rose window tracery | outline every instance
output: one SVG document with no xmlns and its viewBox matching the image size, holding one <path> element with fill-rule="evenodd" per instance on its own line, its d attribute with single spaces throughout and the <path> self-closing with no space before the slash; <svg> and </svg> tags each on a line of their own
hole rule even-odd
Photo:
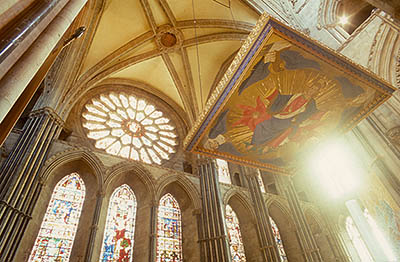
<svg viewBox="0 0 400 262">
<path fill-rule="evenodd" d="M 175 127 L 171 124 L 171 120 L 153 105 L 149 103 L 144 99 L 122 93 L 108 93 L 94 98 L 84 106 L 86 110 L 82 115 L 83 119 L 83 127 L 87 129 L 87 137 L 95 140 L 95 148 L 104 149 L 107 153 L 135 160 L 140 160 L 146 163 L 155 163 L 159 164 L 164 160 L 170 159 L 171 155 L 176 152 L 175 147 L 177 145 Z"/>
</svg>

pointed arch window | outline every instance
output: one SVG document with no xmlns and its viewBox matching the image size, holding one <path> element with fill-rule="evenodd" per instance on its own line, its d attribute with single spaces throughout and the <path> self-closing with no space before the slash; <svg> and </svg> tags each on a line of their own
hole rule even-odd
<svg viewBox="0 0 400 262">
<path fill-rule="evenodd" d="M 353 219 L 349 216 L 346 219 L 346 229 L 351 241 L 352 241 L 353 245 L 357 252 L 362 262 L 363 261 L 368 262 L 373 261 L 368 249 L 367 249 L 366 245 L 361 236 L 360 233 L 354 223 Z"/>
<path fill-rule="evenodd" d="M 276 242 L 280 258 L 281 261 L 288 261 L 284 248 L 282 240 L 280 235 L 279 230 L 274 220 L 270 217 L 269 218 L 270 222 L 274 237 L 275 241 Z"/>
<path fill-rule="evenodd" d="M 170 193 L 166 193 L 160 200 L 158 210 L 157 238 L 157 257 L 156 262 L 162 262 L 167 261 L 176 262 L 183 261 L 182 250 L 182 240 L 181 217 L 181 211 L 177 201 Z"/>
<path fill-rule="evenodd" d="M 110 203 L 108 208 L 106 224 L 102 246 L 100 260 L 100 262 L 119 261 L 131 262 L 133 255 L 134 233 L 135 226 L 136 208 L 137 204 L 135 195 L 129 186 L 124 184 L 114 190 L 110 199 Z"/>
<path fill-rule="evenodd" d="M 242 238 L 239 223 L 239 221 L 236 214 L 233 210 L 230 205 L 227 205 L 226 208 L 225 216 L 228 234 L 232 261 L 237 262 L 247 261 L 246 260 Z"/>
<path fill-rule="evenodd" d="M 83 181 L 77 173 L 73 173 L 66 176 L 59 181 L 55 187 L 53 192 L 33 248 L 28 261 L 69 261 L 69 259 L 75 236 L 85 196 L 85 186 Z"/>
<path fill-rule="evenodd" d="M 367 220 L 368 223 L 372 229 L 372 232 L 375 238 L 379 244 L 382 248 L 384 253 L 389 261 L 396 261 L 396 256 L 393 251 L 391 246 L 387 238 L 381 230 L 381 229 L 375 221 L 374 219 L 369 212 L 368 209 L 364 209 L 364 215 Z"/>
<path fill-rule="evenodd" d="M 227 161 L 219 159 L 216 159 L 217 169 L 218 167 L 218 172 L 219 182 L 224 183 L 231 184 L 230 174 L 229 173 L 229 169 Z"/>
</svg>

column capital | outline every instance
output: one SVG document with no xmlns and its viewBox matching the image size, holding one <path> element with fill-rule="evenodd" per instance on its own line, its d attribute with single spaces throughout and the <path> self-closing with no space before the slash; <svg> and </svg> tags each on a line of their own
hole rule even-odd
<svg viewBox="0 0 400 262">
<path fill-rule="evenodd" d="M 103 190 L 98 190 L 97 193 L 97 197 L 100 198 L 104 198 L 105 196 L 105 191 Z"/>
<path fill-rule="evenodd" d="M 31 112 L 29 115 L 29 117 L 36 117 L 44 114 L 47 115 L 55 121 L 58 125 L 62 127 L 64 126 L 64 122 L 60 116 L 54 111 L 55 110 L 49 107 L 45 107 Z"/>
<path fill-rule="evenodd" d="M 197 161 L 197 165 L 199 166 L 201 165 L 205 165 L 211 163 L 216 163 L 215 159 L 213 159 L 205 157 L 201 157 L 196 160 Z"/>
<path fill-rule="evenodd" d="M 194 215 L 201 215 L 202 211 L 202 209 L 200 208 L 196 208 L 198 209 L 194 209 L 192 213 Z"/>
</svg>

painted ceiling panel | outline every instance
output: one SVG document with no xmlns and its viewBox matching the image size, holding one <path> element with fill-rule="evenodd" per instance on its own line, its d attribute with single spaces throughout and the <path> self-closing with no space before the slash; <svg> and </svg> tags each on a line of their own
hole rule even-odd
<svg viewBox="0 0 400 262">
<path fill-rule="evenodd" d="M 199 105 L 204 105 L 216 76 L 225 60 L 240 48 L 241 42 L 237 41 L 220 41 L 211 43 L 199 45 L 198 52 L 199 50 L 200 72 L 201 78 L 202 100 L 200 97 L 200 90 L 199 77 L 197 63 L 197 51 L 196 46 L 188 48 L 188 53 L 192 71 L 196 93 L 196 98 L 197 96 Z"/>
<path fill-rule="evenodd" d="M 157 26 L 170 23 L 168 18 L 167 16 L 160 5 L 158 0 L 148 0 L 150 8 L 151 8 L 153 16 Z"/>
<path fill-rule="evenodd" d="M 163 93 L 169 97 L 173 100 L 179 105 L 183 108 L 183 104 L 173 81 L 164 63 L 162 57 L 158 56 L 130 67 L 112 75 L 112 77 L 129 79 L 139 81 L 149 85 L 155 88 Z"/>
<path fill-rule="evenodd" d="M 84 72 L 116 49 L 120 47 L 135 37 L 145 32 L 150 30 L 150 26 L 148 24 L 142 8 L 139 1 L 114 0 L 112 1 L 107 1 L 106 8 L 102 16 L 91 46 L 90 48 L 83 67 L 82 72 Z"/>
<path fill-rule="evenodd" d="M 252 23 L 256 23 L 258 16 L 255 11 L 252 10 L 240 1 L 238 0 L 230 0 L 231 8 L 224 6 L 227 1 L 225 0 L 194 0 L 195 11 L 194 14 L 197 19 L 224 19 L 240 21 L 244 21 Z M 171 7 L 174 14 L 178 19 L 176 20 L 193 20 L 193 14 L 192 1 L 186 0 L 187 1 L 177 0 L 168 0 L 167 2 Z"/>
</svg>

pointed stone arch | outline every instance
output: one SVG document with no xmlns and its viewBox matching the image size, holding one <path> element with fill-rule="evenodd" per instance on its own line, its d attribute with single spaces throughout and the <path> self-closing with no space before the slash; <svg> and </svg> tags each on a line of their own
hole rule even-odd
<svg viewBox="0 0 400 262">
<path fill-rule="evenodd" d="M 239 224 L 247 262 L 248 261 L 260 261 L 262 258 L 262 254 L 260 249 L 260 245 L 258 241 L 256 217 L 253 206 L 250 199 L 242 192 L 235 188 L 231 188 L 230 190 L 225 193 L 223 200 L 225 209 L 228 204 L 235 213 L 239 221 Z M 226 210 L 223 211 L 226 212 Z"/>
<path fill-rule="evenodd" d="M 106 178 L 104 184 L 104 190 L 102 191 L 103 199 L 102 206 L 99 217 L 98 226 L 99 230 L 96 236 L 95 243 L 93 250 L 93 261 L 100 260 L 101 249 L 106 223 L 106 218 L 108 209 L 113 192 L 122 185 L 126 184 L 134 193 L 136 200 L 136 214 L 134 240 L 133 251 L 133 261 L 144 261 L 152 254 L 148 247 L 149 247 L 151 243 L 148 236 L 151 234 L 152 208 L 154 202 L 155 182 L 150 173 L 140 162 L 134 161 L 123 161 L 107 169 L 106 174 Z"/>
<path fill-rule="evenodd" d="M 177 174 L 172 174 L 160 178 L 158 179 L 157 184 L 158 184 L 157 189 L 155 192 L 155 198 L 159 200 L 163 195 L 163 191 L 168 185 L 172 183 L 176 183 L 179 184 L 189 197 L 194 206 L 195 210 L 201 208 L 201 200 L 200 202 L 201 197 L 198 189 L 194 184 L 193 182 L 183 175 Z"/>
<path fill-rule="evenodd" d="M 279 230 L 280 235 L 282 240 L 285 252 L 289 261 L 302 261 L 303 259 L 302 251 L 301 246 L 299 242 L 295 224 L 288 205 L 285 199 L 275 198 L 273 200 L 267 201 L 267 205 L 269 214 L 276 224 Z"/>
<path fill-rule="evenodd" d="M 312 207 L 307 207 L 304 212 L 306 220 L 309 226 L 310 226 L 311 232 L 320 251 L 321 256 L 324 261 L 330 261 L 335 259 L 335 254 L 334 254 L 330 245 L 330 237 L 322 220 L 317 211 Z"/>
<path fill-rule="evenodd" d="M 43 182 L 46 183 L 50 176 L 57 168 L 70 162 L 77 161 L 82 161 L 88 165 L 92 169 L 95 176 L 96 176 L 98 184 L 101 190 L 105 176 L 105 167 L 99 158 L 92 152 L 88 150 L 83 149 L 73 148 L 74 149 L 69 149 L 58 153 L 50 157 L 45 163 L 40 176 Z"/>
<path fill-rule="evenodd" d="M 185 261 L 198 261 L 200 258 L 200 252 L 198 228 L 199 218 L 198 213 L 199 215 L 201 209 L 200 194 L 194 183 L 182 175 L 178 174 L 172 174 L 159 178 L 157 189 L 155 194 L 156 200 L 157 209 L 160 201 L 160 200 L 164 195 L 169 193 L 175 198 L 179 205 L 181 213 L 182 237 L 182 245 L 183 257 Z M 154 212 L 154 218 L 157 224 L 158 223 L 157 216 L 157 212 Z M 154 252 L 156 251 L 156 247 L 154 244 Z"/>
<path fill-rule="evenodd" d="M 72 173 L 77 173 L 84 182 L 86 189 L 85 197 L 82 208 L 82 212 L 79 221 L 77 231 L 71 253 L 70 261 L 78 260 L 79 257 L 85 257 L 86 252 L 86 248 L 90 242 L 93 231 L 92 225 L 94 224 L 96 210 L 98 210 L 98 196 L 103 187 L 104 172 L 105 168 L 101 161 L 90 151 L 82 149 L 73 148 L 58 153 L 49 158 L 46 162 L 40 174 L 42 189 L 32 214 L 32 220 L 28 225 L 26 231 L 30 233 L 25 235 L 20 244 L 20 250 L 27 251 L 31 250 L 43 219 L 52 194 L 57 183 L 66 176 Z M 16 254 L 19 256 L 25 254 Z"/>
</svg>

